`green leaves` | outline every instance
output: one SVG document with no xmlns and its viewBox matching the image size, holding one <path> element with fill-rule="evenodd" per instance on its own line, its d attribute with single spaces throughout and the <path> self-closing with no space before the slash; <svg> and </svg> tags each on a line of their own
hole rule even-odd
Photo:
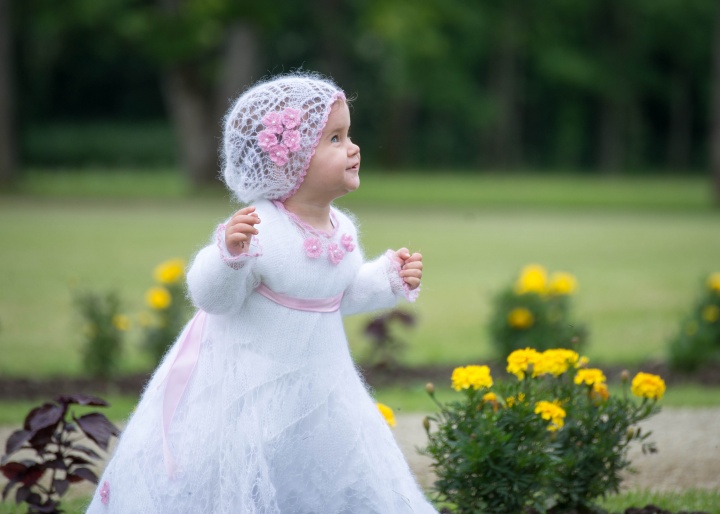
<svg viewBox="0 0 720 514">
<path fill-rule="evenodd" d="M 652 446 L 647 440 L 650 435 L 635 427 L 640 421 L 660 411 L 655 402 L 644 399 L 638 402 L 627 394 L 607 397 L 595 393 L 592 385 L 574 383 L 574 367 L 556 377 L 550 374 L 534 378 L 496 380 L 491 390 L 495 399 L 471 389 L 458 393 L 459 400 L 439 405 L 440 412 L 432 417 L 425 454 L 431 457 L 437 478 L 434 488 L 439 498 L 454 505 L 458 514 L 481 512 L 489 514 L 526 511 L 529 507 L 544 512 L 551 505 L 559 512 L 590 509 L 598 498 L 619 490 L 622 472 L 630 465 L 627 455 L 628 445 L 639 443 L 651 451 Z M 551 423 L 538 414 L 537 405 L 551 401 L 566 412 L 564 423 L 559 429 L 551 430 Z"/>
<path fill-rule="evenodd" d="M 677 370 L 689 372 L 696 370 L 709 360 L 720 360 L 720 291 L 713 286 L 712 277 L 720 275 L 712 274 L 703 285 L 701 292 L 692 308 L 682 321 L 676 335 L 670 342 L 669 349 L 670 365 Z"/>
</svg>

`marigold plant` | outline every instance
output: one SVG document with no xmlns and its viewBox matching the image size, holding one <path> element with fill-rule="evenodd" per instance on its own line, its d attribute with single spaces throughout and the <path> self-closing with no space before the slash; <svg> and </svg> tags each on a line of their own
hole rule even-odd
<svg viewBox="0 0 720 514">
<path fill-rule="evenodd" d="M 108 377 L 117 371 L 121 356 L 126 332 L 130 327 L 130 321 L 128 317 L 120 312 L 121 304 L 118 294 L 114 292 L 100 293 L 88 291 L 75 294 L 74 301 L 82 319 L 83 327 L 82 331 L 85 342 L 83 350 L 83 363 L 86 372 L 95 377 Z"/>
<path fill-rule="evenodd" d="M 494 307 L 489 324 L 490 337 L 503 358 L 515 350 L 527 347 L 531 347 L 543 350 L 551 347 L 559 347 L 577 350 L 582 349 L 587 338 L 587 331 L 584 326 L 571 319 L 571 303 L 577 288 L 577 281 L 573 275 L 563 272 L 549 273 L 541 266 L 533 264 L 523 268 L 517 278 L 497 295 L 494 301 Z"/>
<path fill-rule="evenodd" d="M 720 271 L 709 275 L 704 281 L 698 298 L 690 311 L 681 322 L 679 329 L 669 345 L 669 361 L 673 369 L 690 372 L 695 370 L 705 363 L 712 361 L 720 361 Z"/>
<path fill-rule="evenodd" d="M 184 292 L 184 261 L 177 259 L 172 259 L 159 264 L 152 273 L 157 284 L 148 289 L 145 296 L 146 304 L 151 310 L 140 314 L 140 324 L 143 328 L 145 336 L 144 341 L 145 348 L 151 355 L 156 363 L 160 361 L 181 330 L 187 319 L 188 307 Z"/>
<path fill-rule="evenodd" d="M 488 366 L 468 366 L 455 369 L 450 380 L 459 395 L 457 400 L 446 403 L 439 403 L 434 396 L 435 388 L 430 384 L 425 388 L 439 408 L 439 413 L 424 420 L 429 442 L 423 452 L 431 457 L 437 479 L 434 488 L 439 500 L 446 502 L 459 514 L 481 512 L 489 514 L 526 511 L 533 508 L 542 513 L 552 507 L 554 512 L 591 512 L 598 498 L 618 492 L 622 473 L 630 464 L 626 453 L 631 442 L 641 442 L 644 451 L 654 451 L 654 446 L 645 440 L 651 435 L 635 428 L 639 422 L 659 411 L 657 403 L 666 387 L 659 376 L 640 373 L 633 379 L 630 396 L 626 380 L 622 394 L 609 395 L 604 373 L 598 369 L 587 367 L 588 359 L 565 349 L 549 349 L 542 352 L 527 347 L 511 353 L 507 359 L 507 371 L 512 375 L 509 379 L 493 380 Z M 484 370 L 472 375 L 484 378 L 470 384 L 468 368 Z"/>
</svg>

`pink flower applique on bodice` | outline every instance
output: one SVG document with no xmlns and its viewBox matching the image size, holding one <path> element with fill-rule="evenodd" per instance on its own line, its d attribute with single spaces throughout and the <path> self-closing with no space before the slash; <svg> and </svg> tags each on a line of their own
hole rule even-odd
<svg viewBox="0 0 720 514">
<path fill-rule="evenodd" d="M 274 203 L 281 212 L 285 213 L 297 228 L 303 238 L 303 244 L 305 253 L 309 259 L 318 259 L 324 256 L 334 265 L 339 264 L 347 253 L 353 252 L 355 248 L 355 244 L 353 238 L 350 234 L 344 233 L 338 237 L 339 222 L 335 213 L 331 209 L 330 214 L 331 221 L 333 228 L 330 232 L 316 229 L 303 221 L 296 215 L 286 209 L 282 203 L 278 201 L 274 201 Z"/>
</svg>

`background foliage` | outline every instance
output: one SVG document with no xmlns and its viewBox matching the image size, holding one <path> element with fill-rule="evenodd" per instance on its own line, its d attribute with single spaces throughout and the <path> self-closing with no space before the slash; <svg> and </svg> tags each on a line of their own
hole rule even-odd
<svg viewBox="0 0 720 514">
<path fill-rule="evenodd" d="M 353 116 L 354 134 L 372 164 L 396 167 L 449 167 L 599 169 L 611 172 L 669 168 L 676 170 L 702 169 L 707 166 L 712 80 L 712 47 L 716 2 L 709 0 L 593 0 L 585 2 L 508 0 L 501 2 L 462 0 L 429 0 L 419 3 L 402 0 L 279 2 L 271 7 L 228 0 L 114 0 L 100 3 L 89 0 L 67 0 L 61 12 L 51 0 L 4 0 L 12 2 L 15 85 L 22 152 L 25 163 L 67 165 L 136 160 L 141 164 L 164 162 L 174 158 L 166 136 L 154 136 L 156 150 L 139 147 L 136 155 L 100 151 L 95 155 L 76 155 L 52 141 L 84 129 L 85 122 L 123 122 L 128 139 L 145 125 L 156 135 L 158 125 L 172 119 L 180 142 L 183 138 L 181 105 L 197 99 L 201 128 L 214 138 L 228 101 L 245 86 L 263 76 L 302 67 L 331 75 L 351 94 L 357 94 Z M 53 160 L 42 150 L 45 145 L 59 149 Z M 58 125 L 69 128 L 62 137 Z"/>
</svg>

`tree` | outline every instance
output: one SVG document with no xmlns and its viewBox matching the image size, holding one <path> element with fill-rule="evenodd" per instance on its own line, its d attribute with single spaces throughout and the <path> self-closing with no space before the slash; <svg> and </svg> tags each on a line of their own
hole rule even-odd
<svg viewBox="0 0 720 514">
<path fill-rule="evenodd" d="M 13 86 L 14 71 L 12 53 L 11 8 L 11 0 L 0 0 L 0 185 L 6 187 L 15 181 L 17 172 L 17 162 L 15 146 L 16 142 L 14 113 Z"/>
<path fill-rule="evenodd" d="M 712 125 L 710 137 L 710 161 L 711 165 L 713 186 L 712 186 L 714 198 L 717 205 L 720 206 L 720 8 L 717 8 L 715 15 L 715 30 L 713 48 L 713 64 L 712 93 L 713 99 L 711 121 Z"/>
<path fill-rule="evenodd" d="M 108 21 L 119 35 L 134 44 L 157 63 L 162 83 L 165 102 L 179 142 L 181 165 L 195 186 L 206 185 L 216 180 L 219 171 L 218 148 L 221 132 L 221 120 L 232 98 L 255 79 L 259 64 L 260 45 L 257 27 L 265 21 L 264 15 L 245 10 L 230 1 L 206 2 L 202 0 L 160 0 L 150 7 L 127 0 L 120 4 L 120 11 Z"/>
</svg>

